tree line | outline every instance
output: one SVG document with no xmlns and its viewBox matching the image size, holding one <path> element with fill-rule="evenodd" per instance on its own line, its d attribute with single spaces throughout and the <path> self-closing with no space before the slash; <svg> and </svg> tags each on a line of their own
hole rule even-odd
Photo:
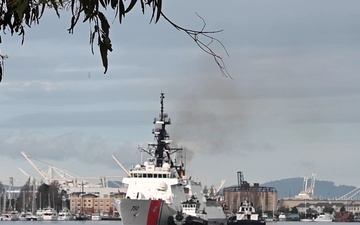
<svg viewBox="0 0 360 225">
<path fill-rule="evenodd" d="M 50 207 L 59 210 L 65 207 L 69 208 L 69 201 L 67 197 L 67 193 L 63 190 L 60 189 L 60 184 L 56 181 L 54 181 L 50 184 L 46 184 L 44 183 L 38 186 L 37 186 L 33 180 L 33 183 L 29 178 L 26 183 L 23 185 L 19 191 L 19 194 L 15 195 L 14 192 L 10 192 L 6 190 L 4 185 L 0 182 L 1 197 L 0 202 L 1 210 L 2 212 L 11 211 L 15 210 L 19 212 L 31 212 L 35 213 L 37 209 L 45 208 Z"/>
</svg>

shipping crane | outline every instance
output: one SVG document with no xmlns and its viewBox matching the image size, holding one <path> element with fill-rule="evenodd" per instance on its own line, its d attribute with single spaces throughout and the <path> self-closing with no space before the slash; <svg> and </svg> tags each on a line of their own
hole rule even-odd
<svg viewBox="0 0 360 225">
<path fill-rule="evenodd" d="M 316 174 L 317 173 L 313 172 L 312 175 L 310 187 L 308 187 L 308 177 L 305 176 L 304 179 L 303 184 L 303 188 L 301 192 L 297 195 L 296 194 L 295 198 L 302 199 L 310 199 L 314 197 L 315 184 L 316 178 L 315 180 Z"/>
<path fill-rule="evenodd" d="M 66 170 L 62 169 L 60 169 L 52 165 L 46 163 L 44 163 L 48 165 L 48 171 L 47 173 L 40 169 L 31 159 L 31 157 L 24 152 L 20 152 L 25 158 L 35 169 L 40 175 L 43 180 L 45 184 L 51 184 L 54 180 L 58 181 L 61 186 L 65 188 L 68 187 L 108 187 L 108 178 L 112 177 L 115 178 L 120 178 L 123 176 L 107 176 L 99 177 L 101 176 L 93 177 L 80 177 Z M 87 181 L 90 180 L 96 180 L 100 181 L 100 184 L 95 184 L 91 182 Z M 21 170 L 24 174 L 28 175 L 25 171 Z"/>
<path fill-rule="evenodd" d="M 209 190 L 208 188 L 207 195 L 210 198 L 217 198 L 219 194 L 219 192 L 225 183 L 225 180 L 222 180 L 220 183 L 215 186 L 212 186 Z"/>
</svg>

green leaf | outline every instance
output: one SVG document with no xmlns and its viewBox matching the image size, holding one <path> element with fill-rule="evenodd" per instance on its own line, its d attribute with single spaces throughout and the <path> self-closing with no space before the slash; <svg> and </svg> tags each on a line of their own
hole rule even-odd
<svg viewBox="0 0 360 225">
<path fill-rule="evenodd" d="M 19 16 L 19 21 L 22 21 L 24 14 L 24 13 L 29 6 L 29 4 L 28 0 L 23 0 L 19 2 L 19 5 L 18 3 L 16 10 L 17 8 L 18 18 Z"/>
<path fill-rule="evenodd" d="M 150 21 L 151 23 L 153 21 L 156 9 L 156 5 L 155 0 L 153 0 L 152 3 L 152 11 L 153 9 L 152 15 Z"/>
<path fill-rule="evenodd" d="M 94 49 L 93 48 L 95 35 L 97 31 L 96 25 L 95 28 L 94 32 L 92 32 L 90 38 L 90 42 L 92 54 L 94 54 Z"/>
<path fill-rule="evenodd" d="M 137 1 L 138 0 L 131 0 L 130 4 L 129 5 L 125 11 L 125 13 L 127 13 L 132 10 L 132 9 L 135 5 Z M 140 0 L 141 2 L 144 0 Z"/>
<path fill-rule="evenodd" d="M 98 12 L 98 16 L 101 22 L 101 28 L 106 35 L 107 37 L 109 34 L 109 30 L 110 26 L 105 16 L 102 12 Z"/>
<path fill-rule="evenodd" d="M 1 63 L 0 65 L 0 83 L 2 81 L 3 69 L 3 67 Z"/>
<path fill-rule="evenodd" d="M 47 4 L 43 3 L 41 5 L 41 11 L 39 17 L 39 18 L 42 17 L 43 14 L 46 7 L 46 5 Z"/>
<path fill-rule="evenodd" d="M 90 14 L 86 14 L 86 16 L 83 21 L 84 22 L 85 22 L 92 16 Z"/>
<path fill-rule="evenodd" d="M 111 6 L 114 10 L 118 4 L 118 0 L 111 0 Z"/>
<path fill-rule="evenodd" d="M 157 14 L 155 22 L 156 24 L 160 18 L 161 14 L 162 6 L 162 0 L 158 0 L 157 9 Z"/>
<path fill-rule="evenodd" d="M 141 4 L 142 12 L 144 15 L 145 7 L 144 1 L 141 0 L 140 2 Z"/>
<path fill-rule="evenodd" d="M 105 4 L 104 0 L 100 0 L 101 5 L 105 8 L 106 8 L 106 2 Z"/>
<path fill-rule="evenodd" d="M 58 9 L 58 3 L 54 0 L 50 0 L 51 3 L 58 17 L 60 17 L 60 15 Z"/>
<path fill-rule="evenodd" d="M 125 7 L 123 1 L 124 0 L 119 0 L 119 20 L 120 24 L 122 21 L 122 17 L 124 16 L 125 18 Z"/>
<path fill-rule="evenodd" d="M 101 40 L 99 36 L 98 42 L 99 40 L 99 44 L 100 52 L 102 60 L 103 66 L 105 68 L 104 75 L 107 71 L 108 67 L 108 63 L 107 52 L 108 50 L 103 42 Z"/>
</svg>

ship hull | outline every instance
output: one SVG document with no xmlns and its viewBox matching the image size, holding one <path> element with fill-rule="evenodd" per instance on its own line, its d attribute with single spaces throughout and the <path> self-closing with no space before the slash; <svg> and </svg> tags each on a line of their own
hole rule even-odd
<svg viewBox="0 0 360 225">
<path fill-rule="evenodd" d="M 245 219 L 242 219 L 238 220 L 237 221 L 236 216 L 231 216 L 233 217 L 229 217 L 227 221 L 227 225 L 266 225 L 266 222 L 262 220 Z"/>
<path fill-rule="evenodd" d="M 266 225 L 266 222 L 264 221 L 248 220 L 239 220 L 237 221 L 233 221 L 235 222 L 228 223 L 228 225 Z"/>
<path fill-rule="evenodd" d="M 169 221 L 173 221 L 173 215 L 177 212 L 170 207 L 162 200 L 151 200 L 129 199 L 122 199 L 117 201 L 115 205 L 121 217 L 123 225 L 168 225 Z"/>
<path fill-rule="evenodd" d="M 225 214 L 221 207 L 213 206 L 206 206 L 206 208 L 205 210 L 207 214 L 207 219 L 210 225 L 211 224 L 226 225 L 227 223 L 227 219 Z"/>
</svg>

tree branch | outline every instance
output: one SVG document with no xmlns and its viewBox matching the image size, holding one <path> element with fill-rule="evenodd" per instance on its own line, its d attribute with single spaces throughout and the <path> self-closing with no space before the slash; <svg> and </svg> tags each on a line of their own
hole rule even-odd
<svg viewBox="0 0 360 225">
<path fill-rule="evenodd" d="M 223 76 L 232 79 L 231 75 L 228 72 L 224 62 L 223 58 L 214 51 L 210 46 L 210 45 L 214 43 L 214 41 L 221 45 L 227 56 L 229 56 L 228 52 L 227 52 L 226 48 L 221 41 L 211 35 L 211 34 L 215 34 L 223 31 L 224 30 L 209 31 L 205 31 L 206 23 L 204 19 L 199 15 L 196 12 L 196 14 L 203 22 L 203 27 L 199 30 L 194 30 L 185 28 L 178 25 L 173 22 L 162 12 L 161 11 L 161 16 L 169 23 L 178 30 L 181 31 L 185 32 L 198 46 L 201 49 L 206 53 L 212 56 L 215 62 L 218 66 Z M 201 37 L 204 37 L 207 42 L 200 40 Z"/>
</svg>

